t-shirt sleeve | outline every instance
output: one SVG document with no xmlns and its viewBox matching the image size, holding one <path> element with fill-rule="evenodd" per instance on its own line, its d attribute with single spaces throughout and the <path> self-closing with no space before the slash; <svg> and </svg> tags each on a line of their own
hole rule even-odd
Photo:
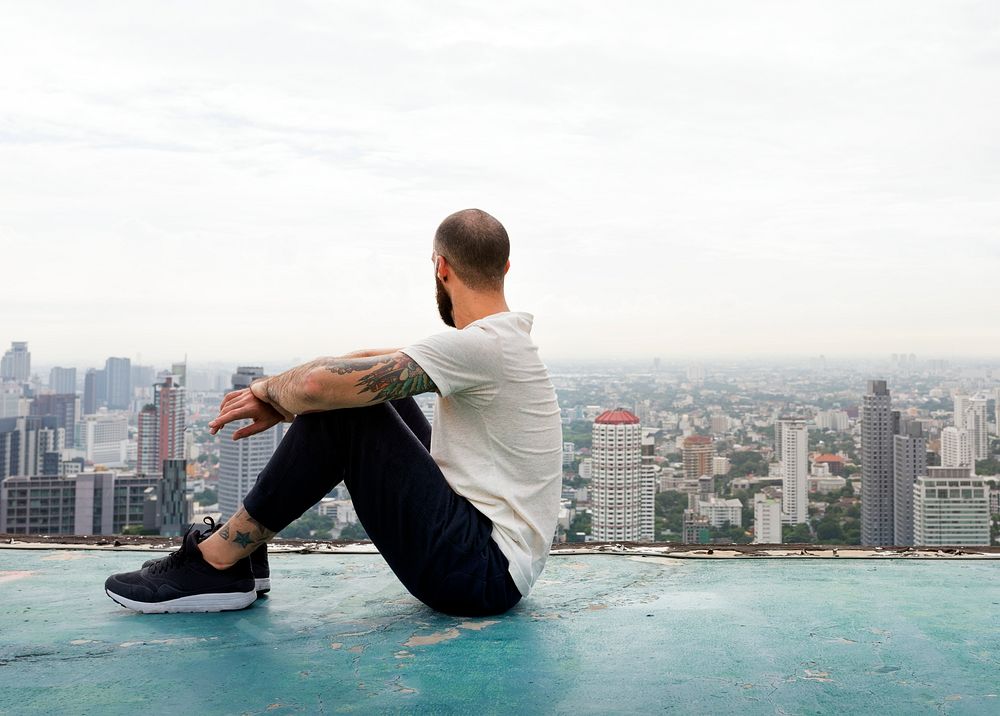
<svg viewBox="0 0 1000 716">
<path fill-rule="evenodd" d="M 412 358 L 433 381 L 441 397 L 460 394 L 488 401 L 496 395 L 502 374 L 498 337 L 476 326 L 432 335 L 400 350 Z"/>
</svg>

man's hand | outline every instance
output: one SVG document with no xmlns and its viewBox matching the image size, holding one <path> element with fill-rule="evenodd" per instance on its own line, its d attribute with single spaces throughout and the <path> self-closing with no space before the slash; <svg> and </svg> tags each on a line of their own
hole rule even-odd
<svg viewBox="0 0 1000 716">
<path fill-rule="evenodd" d="M 248 388 L 228 393 L 224 398 L 220 406 L 219 415 L 209 423 L 210 433 L 214 435 L 225 425 L 236 420 L 251 419 L 252 423 L 236 431 L 232 436 L 235 441 L 264 431 L 284 421 L 286 417 L 269 403 L 259 400 Z"/>
</svg>

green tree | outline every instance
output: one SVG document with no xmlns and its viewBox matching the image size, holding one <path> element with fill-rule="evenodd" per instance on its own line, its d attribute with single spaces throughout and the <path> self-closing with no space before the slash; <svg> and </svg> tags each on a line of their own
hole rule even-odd
<svg viewBox="0 0 1000 716">
<path fill-rule="evenodd" d="M 656 495 L 654 509 L 654 516 L 661 519 L 657 521 L 655 538 L 659 540 L 663 539 L 667 533 L 681 534 L 683 525 L 683 512 L 687 507 L 688 502 L 686 494 L 670 491 L 665 491 Z"/>
<path fill-rule="evenodd" d="M 212 505 L 218 503 L 218 498 L 216 490 L 207 487 L 205 490 L 194 494 L 194 500 L 203 505 Z"/>
<path fill-rule="evenodd" d="M 580 511 L 575 514 L 568 531 L 568 541 L 576 541 L 578 532 L 590 536 L 592 527 L 592 520 L 591 513 Z"/>
<path fill-rule="evenodd" d="M 843 533 L 841 525 L 838 519 L 832 515 L 827 515 L 816 523 L 816 535 L 817 539 L 820 543 L 835 544 L 843 541 Z"/>
<path fill-rule="evenodd" d="M 749 475 L 766 475 L 767 471 L 767 462 L 761 453 L 753 451 L 742 451 L 733 453 L 729 456 L 731 469 L 730 468 L 729 478 L 738 477 L 743 477 Z"/>
<path fill-rule="evenodd" d="M 360 523 L 349 524 L 341 530 L 339 539 L 345 540 L 364 541 L 370 541 L 370 539 L 362 525 Z"/>
<path fill-rule="evenodd" d="M 335 522 L 332 518 L 323 516 L 313 511 L 308 511 L 281 531 L 278 536 L 285 538 L 308 539 L 312 538 L 323 539 L 329 539 Z"/>
<path fill-rule="evenodd" d="M 811 543 L 813 538 L 809 525 L 806 522 L 793 525 L 784 525 L 782 532 L 782 541 L 785 543 Z"/>
<path fill-rule="evenodd" d="M 1000 460 L 993 458 L 976 461 L 975 466 L 975 473 L 978 475 L 1000 475 Z"/>
</svg>

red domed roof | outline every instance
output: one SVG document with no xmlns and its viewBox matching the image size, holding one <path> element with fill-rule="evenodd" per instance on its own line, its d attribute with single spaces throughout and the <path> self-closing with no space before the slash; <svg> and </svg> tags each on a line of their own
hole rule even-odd
<svg viewBox="0 0 1000 716">
<path fill-rule="evenodd" d="M 639 424 L 640 420 L 637 416 L 630 412 L 621 408 L 609 410 L 601 414 L 595 419 L 595 423 L 600 424 Z"/>
<path fill-rule="evenodd" d="M 708 444 L 712 442 L 712 439 L 706 436 L 696 435 L 685 437 L 684 441 L 684 445 Z"/>
</svg>

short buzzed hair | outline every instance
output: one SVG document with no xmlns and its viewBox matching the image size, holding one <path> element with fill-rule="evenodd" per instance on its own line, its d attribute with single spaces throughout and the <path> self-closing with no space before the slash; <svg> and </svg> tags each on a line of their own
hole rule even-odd
<svg viewBox="0 0 1000 716">
<path fill-rule="evenodd" d="M 462 282 L 474 290 L 491 290 L 498 291 L 502 289 L 506 266 L 509 256 L 509 238 L 503 225 L 487 212 L 474 208 L 460 211 L 448 216 L 438 227 L 434 242 L 435 251 L 446 258 Z"/>
</svg>

